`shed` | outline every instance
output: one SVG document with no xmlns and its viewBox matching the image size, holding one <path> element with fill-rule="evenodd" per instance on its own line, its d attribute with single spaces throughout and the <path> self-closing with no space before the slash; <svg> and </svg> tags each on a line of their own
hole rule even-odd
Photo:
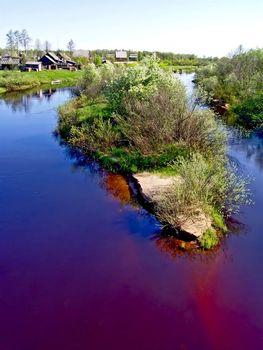
<svg viewBox="0 0 263 350">
<path fill-rule="evenodd" d="M 27 61 L 25 65 L 25 69 L 29 71 L 41 71 L 42 69 L 42 62 L 36 61 Z"/>
</svg>

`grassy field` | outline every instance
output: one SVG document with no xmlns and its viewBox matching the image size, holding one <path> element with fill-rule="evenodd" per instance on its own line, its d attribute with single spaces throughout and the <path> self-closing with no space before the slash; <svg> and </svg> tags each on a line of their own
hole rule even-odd
<svg viewBox="0 0 263 350">
<path fill-rule="evenodd" d="M 24 90 L 32 88 L 39 86 L 43 84 L 51 84 L 55 80 L 60 80 L 62 84 L 72 85 L 76 83 L 80 77 L 83 71 L 54 70 L 50 71 L 48 70 L 44 70 L 40 72 L 31 72 L 9 71 L 0 71 L 0 93 L 11 91 L 17 91 Z"/>
</svg>

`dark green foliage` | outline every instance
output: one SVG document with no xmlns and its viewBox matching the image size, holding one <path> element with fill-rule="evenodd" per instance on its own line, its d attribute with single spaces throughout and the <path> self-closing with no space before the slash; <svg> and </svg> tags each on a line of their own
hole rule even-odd
<svg viewBox="0 0 263 350">
<path fill-rule="evenodd" d="M 263 94 L 259 94 L 259 95 L 249 97 L 245 99 L 240 103 L 234 106 L 233 107 L 233 112 L 239 115 L 238 122 L 243 126 L 247 128 L 262 128 L 263 126 Z"/>
<path fill-rule="evenodd" d="M 262 127 L 262 102 L 263 80 L 263 49 L 251 50 L 245 53 L 240 47 L 237 52 L 230 58 L 224 57 L 211 65 L 200 69 L 196 75 L 196 81 L 200 87 L 208 93 L 213 99 L 217 99 L 217 103 L 227 103 L 233 106 L 233 111 L 238 115 L 237 122 L 248 128 Z"/>
</svg>

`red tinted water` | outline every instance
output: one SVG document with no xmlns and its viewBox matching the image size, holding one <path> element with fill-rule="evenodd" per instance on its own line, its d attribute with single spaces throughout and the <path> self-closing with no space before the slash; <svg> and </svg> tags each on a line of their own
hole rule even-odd
<svg viewBox="0 0 263 350">
<path fill-rule="evenodd" d="M 141 209 L 130 204 L 130 192 L 124 179 L 102 172 L 96 167 L 76 159 L 51 136 L 57 122 L 55 108 L 70 96 L 69 90 L 61 90 L 57 92 L 28 97 L 10 96 L 0 103 L 0 350 L 39 350 L 112 349 L 116 350 L 233 349 L 261 349 L 263 320 L 262 279 L 263 224 L 262 220 L 263 194 L 263 141 L 258 135 L 231 146 L 230 155 L 239 161 L 245 172 L 253 174 L 255 180 L 252 185 L 256 205 L 244 209 L 238 218 L 245 224 L 239 233 L 227 236 L 221 248 L 212 253 L 201 255 L 187 254 L 179 250 L 173 242 L 155 238 L 158 229 L 156 220 Z"/>
</svg>

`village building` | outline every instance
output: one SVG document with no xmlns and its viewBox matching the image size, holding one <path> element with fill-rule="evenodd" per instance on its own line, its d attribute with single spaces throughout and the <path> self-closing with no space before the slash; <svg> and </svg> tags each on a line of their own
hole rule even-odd
<svg viewBox="0 0 263 350">
<path fill-rule="evenodd" d="M 129 61 L 138 61 L 138 54 L 137 53 L 133 53 L 129 55 Z"/>
<path fill-rule="evenodd" d="M 27 61 L 25 64 L 25 70 L 28 71 L 41 71 L 42 69 L 42 62 L 36 61 Z"/>
<path fill-rule="evenodd" d="M 121 51 L 116 51 L 115 55 L 116 61 L 117 62 L 127 62 L 128 60 L 128 56 L 127 51 L 119 50 Z"/>
<path fill-rule="evenodd" d="M 61 59 L 58 56 L 51 52 L 47 52 L 44 56 L 39 59 L 39 62 L 41 62 L 44 68 L 49 69 L 57 69 L 60 63 L 62 63 Z"/>
<path fill-rule="evenodd" d="M 70 57 L 63 53 L 58 53 L 56 54 L 52 52 L 48 52 L 39 60 L 46 69 L 66 69 L 73 70 L 77 68 L 77 65 Z"/>
<path fill-rule="evenodd" d="M 12 57 L 8 55 L 6 55 L 0 58 L 0 69 L 5 70 L 11 70 L 18 69 L 20 65 L 20 58 L 18 57 Z"/>
</svg>

